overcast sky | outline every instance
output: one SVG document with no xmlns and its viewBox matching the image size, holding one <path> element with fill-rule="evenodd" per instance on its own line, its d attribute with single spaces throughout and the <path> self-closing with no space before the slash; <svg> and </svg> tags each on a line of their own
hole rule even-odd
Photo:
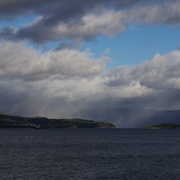
<svg viewBox="0 0 180 180">
<path fill-rule="evenodd" d="M 14 115 L 31 116 L 45 116 L 51 118 L 74 118 L 76 117 L 100 121 L 105 121 L 114 123 L 118 127 L 140 127 L 146 124 L 146 119 L 156 110 L 176 110 L 180 108 L 180 0 L 174 0 L 65 0 L 0 0 L 0 7 L 0 112 L 9 113 Z"/>
</svg>

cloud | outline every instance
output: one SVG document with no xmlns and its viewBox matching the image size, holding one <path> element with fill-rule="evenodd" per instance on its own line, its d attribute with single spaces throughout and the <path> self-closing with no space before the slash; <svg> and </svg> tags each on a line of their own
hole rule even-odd
<svg viewBox="0 0 180 180">
<path fill-rule="evenodd" d="M 180 88 L 179 83 L 180 74 L 178 70 L 178 69 L 180 65 L 179 59 L 180 55 L 180 51 L 172 51 L 172 52 L 165 55 L 156 54 L 150 61 L 145 61 L 140 64 L 137 66 L 127 67 L 129 66 L 123 66 L 116 69 L 116 71 L 112 72 L 113 76 L 111 76 L 111 80 L 107 83 L 111 86 L 119 86 L 130 85 L 136 82 L 141 83 L 139 84 L 148 88 L 159 90 L 163 89 Z"/>
<path fill-rule="evenodd" d="M 63 49 L 75 49 L 80 46 L 78 45 L 81 45 L 81 42 L 79 41 L 74 41 L 70 43 L 60 43 L 58 47 L 55 48 L 56 51 Z"/>
<path fill-rule="evenodd" d="M 103 55 L 109 55 L 111 53 L 111 49 L 107 48 L 106 49 L 102 54 Z"/>
<path fill-rule="evenodd" d="M 131 22 L 135 23 L 156 24 L 161 24 L 176 25 L 180 23 L 180 2 L 175 0 L 176 1 L 160 1 L 160 3 L 147 4 L 146 6 L 138 6 L 127 11 L 127 19 Z"/>
<path fill-rule="evenodd" d="M 5 39 L 9 39 L 9 40 L 13 39 L 18 40 L 28 39 L 35 43 L 41 43 L 52 40 L 55 41 L 70 39 L 75 40 L 75 41 L 87 39 L 91 39 L 99 35 L 104 35 L 113 36 L 120 32 L 124 31 L 125 27 L 122 20 L 119 17 L 123 15 L 120 12 L 106 11 L 105 12 L 101 14 L 95 15 L 88 14 L 88 15 L 82 17 L 80 20 L 76 21 L 60 22 L 57 24 L 47 25 L 42 16 L 42 18 L 38 18 L 38 20 L 33 23 L 33 24 L 23 28 L 18 31 L 14 31 L 14 28 L 10 27 L 5 27 L 1 29 L 0 36 Z"/>
<path fill-rule="evenodd" d="M 92 76 L 101 73 L 105 68 L 106 64 L 110 59 L 106 57 L 102 57 L 98 59 L 92 59 L 90 52 L 80 52 L 74 49 L 63 49 L 59 51 L 47 51 L 46 53 L 42 54 L 32 48 L 27 48 L 20 44 L 16 44 L 8 42 L 3 42 L 5 43 L 0 44 L 0 53 L 1 57 L 0 66 L 0 79 L 8 78 L 11 79 L 16 79 L 31 80 L 35 81 L 40 80 L 47 78 L 68 78 L 72 76 Z"/>
<path fill-rule="evenodd" d="M 41 115 L 56 118 L 72 118 L 77 117 L 102 121 L 106 121 L 114 123 L 119 127 L 141 127 L 150 122 L 149 118 L 155 113 L 155 109 L 164 110 L 180 109 L 180 106 L 180 75 L 179 71 L 180 65 L 180 51 L 173 51 L 164 55 L 155 55 L 150 61 L 146 61 L 136 66 L 122 66 L 111 69 L 105 71 L 106 60 L 102 57 L 98 59 L 93 59 L 89 52 L 81 52 L 71 49 L 63 49 L 56 52 L 52 51 L 41 53 L 36 50 L 17 43 L 4 42 L 0 48 L 0 55 L 1 59 L 0 63 L 0 98 L 1 96 L 0 107 L 1 111 L 8 113 L 19 115 L 32 116 Z"/>
<path fill-rule="evenodd" d="M 113 0 L 103 0 L 105 1 L 97 0 L 87 0 L 85 1 L 81 0 L 77 0 L 76 2 L 72 0 L 66 1 L 68 0 L 60 0 L 62 1 L 56 0 L 29 0 L 25 1 L 21 0 L 8 0 L 4 1 L 4 0 L 0 2 L 0 14 L 8 17 L 12 16 L 16 17 L 22 14 L 35 13 L 37 14 L 50 16 L 51 14 L 52 19 L 56 19 L 60 18 L 62 20 L 76 16 L 83 13 L 89 9 L 92 9 L 96 7 L 107 7 L 111 5 L 114 5 L 119 8 L 123 8 L 129 6 L 143 0 L 123 0 L 119 1 Z"/>
<path fill-rule="evenodd" d="M 127 24 L 131 23 L 138 24 L 152 24 L 156 23 L 172 25 L 176 25 L 180 23 L 180 2 L 175 0 L 171 1 L 164 0 L 160 1 L 149 0 L 145 2 L 141 0 L 132 1 L 132 0 L 124 1 L 118 1 L 114 0 L 108 1 L 86 1 L 79 0 L 75 2 L 73 1 L 59 1 L 55 0 L 51 1 L 48 0 L 44 1 L 39 0 L 39 1 L 26 2 L 22 1 L 9 1 L 9 3 L 1 2 L 0 7 L 5 9 L 1 12 L 7 19 L 9 15 L 13 18 L 29 13 L 37 16 L 37 20 L 31 24 L 16 30 L 12 27 L 2 27 L 0 34 L 1 38 L 12 40 L 29 40 L 35 43 L 43 43 L 49 41 L 62 41 L 67 39 L 76 41 L 85 40 L 90 40 L 100 35 L 111 36 L 115 36 L 120 33 L 121 33 L 127 28 Z M 12 5 L 16 5 L 12 12 L 8 11 L 14 6 Z"/>
</svg>

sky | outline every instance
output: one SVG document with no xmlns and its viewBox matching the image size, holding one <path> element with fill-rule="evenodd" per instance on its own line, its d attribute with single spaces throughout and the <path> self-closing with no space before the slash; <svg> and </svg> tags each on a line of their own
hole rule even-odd
<svg viewBox="0 0 180 180">
<path fill-rule="evenodd" d="M 137 128 L 148 124 L 147 120 L 157 111 L 168 110 L 180 110 L 180 104 L 180 1 L 176 0 L 64 0 L 0 0 L 0 112 L 24 116 L 45 116 L 51 118 L 81 118 L 98 121 L 104 121 L 112 123 L 121 128 Z"/>
</svg>

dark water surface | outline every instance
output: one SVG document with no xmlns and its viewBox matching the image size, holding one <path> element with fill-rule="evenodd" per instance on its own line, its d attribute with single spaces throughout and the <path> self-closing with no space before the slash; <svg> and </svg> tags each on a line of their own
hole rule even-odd
<svg viewBox="0 0 180 180">
<path fill-rule="evenodd" d="M 132 180 L 146 180 L 164 179 L 180 180 L 180 130 L 157 130 L 113 129 L 52 129 L 46 130 L 24 129 L 0 129 L 0 179 L 5 180 L 17 179 L 20 180 L 62 180 L 115 180 Z"/>
</svg>

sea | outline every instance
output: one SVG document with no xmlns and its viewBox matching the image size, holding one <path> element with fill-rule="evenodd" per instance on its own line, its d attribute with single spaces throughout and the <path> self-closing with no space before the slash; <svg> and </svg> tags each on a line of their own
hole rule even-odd
<svg viewBox="0 0 180 180">
<path fill-rule="evenodd" d="M 0 180 L 176 180 L 180 180 L 180 130 L 127 129 L 37 129 L 17 129 L 0 129 Z"/>
</svg>

